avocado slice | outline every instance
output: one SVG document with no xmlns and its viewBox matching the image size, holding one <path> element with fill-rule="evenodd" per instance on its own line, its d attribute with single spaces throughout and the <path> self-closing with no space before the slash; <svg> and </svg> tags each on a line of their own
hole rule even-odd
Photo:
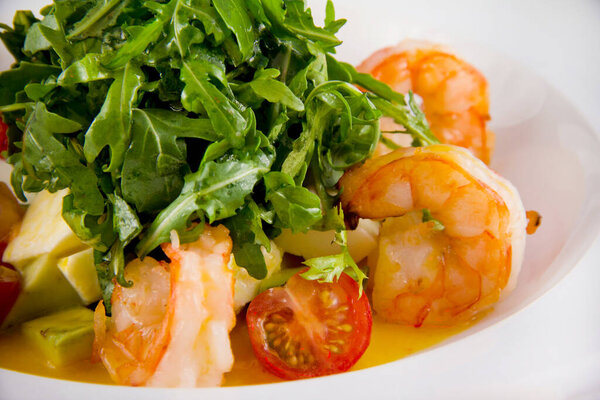
<svg viewBox="0 0 600 400">
<path fill-rule="evenodd" d="M 17 234 L 9 243 L 3 255 L 3 261 L 11 264 L 21 271 L 33 260 L 45 254 L 58 258 L 70 255 L 89 247 L 76 237 L 70 228 L 62 218 L 62 206 L 63 198 L 68 192 L 68 188 L 54 193 L 45 191 L 41 192 L 31 201 Z"/>
<path fill-rule="evenodd" d="M 44 255 L 25 267 L 22 273 L 22 290 L 10 312 L 6 318 L 2 326 L 4 328 L 48 313 L 82 304 L 79 296 L 58 268 L 57 264 L 57 260 L 48 255 Z"/>
<path fill-rule="evenodd" d="M 59 367 L 69 364 L 73 362 L 90 358 L 92 353 L 92 346 L 94 338 L 93 321 L 94 313 L 89 309 L 82 307 L 76 307 L 26 322 L 22 325 L 21 329 L 25 337 L 45 355 L 52 365 Z"/>
<path fill-rule="evenodd" d="M 92 248 L 88 249 L 58 260 L 58 267 L 69 282 L 77 292 L 85 305 L 89 304 L 100 299 L 101 295 L 101 291 L 98 280 Z"/>
</svg>

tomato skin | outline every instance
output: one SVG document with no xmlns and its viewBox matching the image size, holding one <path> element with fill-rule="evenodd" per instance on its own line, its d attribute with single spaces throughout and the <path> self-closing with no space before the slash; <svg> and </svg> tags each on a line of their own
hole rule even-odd
<svg viewBox="0 0 600 400">
<path fill-rule="evenodd" d="M 4 122 L 2 118 L 2 114 L 0 114 L 0 153 L 5 152 L 8 148 L 8 136 L 7 138 L 8 125 L 4 123 Z M 4 159 L 1 154 L 0 154 L 0 158 Z"/>
<path fill-rule="evenodd" d="M 0 325 L 1 325 L 16 301 L 21 289 L 20 278 L 19 274 L 12 265 L 0 261 Z M 5 249 L 7 245 L 5 242 L 0 242 L 0 260 L 1 260 Z"/>
<path fill-rule="evenodd" d="M 0 265 L 0 325 L 1 325 L 15 303 L 20 292 L 21 287 L 18 272 L 15 271 L 3 265 Z"/>
<path fill-rule="evenodd" d="M 321 376 L 347 371 L 358 361 L 370 343 L 372 323 L 371 309 L 366 295 L 359 296 L 358 284 L 346 274 L 342 275 L 336 283 L 322 283 L 306 280 L 297 275 L 291 278 L 284 287 L 270 289 L 262 293 L 253 300 L 247 310 L 246 318 L 253 349 L 257 358 L 267 371 L 284 379 L 297 379 Z"/>
</svg>

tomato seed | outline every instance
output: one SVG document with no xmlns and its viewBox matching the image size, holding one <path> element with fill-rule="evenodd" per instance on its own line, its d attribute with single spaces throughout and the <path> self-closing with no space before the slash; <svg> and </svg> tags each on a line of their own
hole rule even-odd
<svg viewBox="0 0 600 400">
<path fill-rule="evenodd" d="M 264 325 L 264 327 L 265 331 L 270 332 L 274 331 L 277 327 L 277 325 L 275 323 L 269 322 Z"/>
</svg>

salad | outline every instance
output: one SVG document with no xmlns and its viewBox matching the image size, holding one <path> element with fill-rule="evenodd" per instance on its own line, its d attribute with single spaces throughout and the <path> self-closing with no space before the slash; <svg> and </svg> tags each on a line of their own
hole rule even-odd
<svg viewBox="0 0 600 400">
<path fill-rule="evenodd" d="M 57 366 L 85 358 L 100 361 L 117 384 L 157 386 L 217 386 L 235 363 L 229 335 L 235 324 L 246 324 L 253 351 L 263 369 L 283 379 L 298 379 L 347 371 L 360 359 L 370 343 L 374 313 L 388 322 L 410 326 L 453 327 L 473 320 L 514 288 L 523 256 L 527 216 L 533 232 L 540 216 L 526 213 L 514 187 L 487 167 L 493 148 L 493 133 L 486 128 L 489 107 L 486 80 L 475 69 L 437 45 L 413 41 L 377 52 L 357 68 L 335 59 L 336 34 L 346 21 L 335 17 L 333 2 L 328 1 L 324 26 L 319 28 L 302 0 L 58 0 L 41 11 L 41 20 L 28 11 L 18 11 L 11 27 L 2 24 L 0 37 L 16 60 L 11 69 L 0 73 L 1 152 L 12 166 L 11 187 L 20 202 L 39 192 L 26 211 L 5 187 L 0 186 L 0 238 L 4 246 L 0 316 L 4 330 L 19 329 Z"/>
</svg>

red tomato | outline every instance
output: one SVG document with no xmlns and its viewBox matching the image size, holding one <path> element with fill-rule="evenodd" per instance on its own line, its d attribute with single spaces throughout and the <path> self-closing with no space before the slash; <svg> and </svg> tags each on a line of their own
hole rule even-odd
<svg viewBox="0 0 600 400">
<path fill-rule="evenodd" d="M 0 153 L 7 150 L 8 148 L 8 139 L 7 135 L 8 125 L 6 125 L 3 121 L 1 113 L 0 115 Z M 0 156 L 0 158 L 4 158 L 2 157 Z"/>
<path fill-rule="evenodd" d="M 4 263 L 0 261 L 0 326 L 12 308 L 20 292 L 20 277 L 18 272 L 9 264 Z M 1 261 L 7 243 L 0 242 L 0 259 Z"/>
<path fill-rule="evenodd" d="M 246 318 L 253 349 L 259 361 L 271 373 L 285 379 L 296 379 L 327 375 L 346 371 L 356 363 L 368 347 L 370 341 L 372 322 L 371 310 L 366 294 L 360 297 L 357 283 L 345 273 L 334 283 L 322 283 L 306 280 L 298 275 L 293 276 L 284 287 L 270 289 L 262 293 L 253 300 L 249 306 Z"/>
</svg>

